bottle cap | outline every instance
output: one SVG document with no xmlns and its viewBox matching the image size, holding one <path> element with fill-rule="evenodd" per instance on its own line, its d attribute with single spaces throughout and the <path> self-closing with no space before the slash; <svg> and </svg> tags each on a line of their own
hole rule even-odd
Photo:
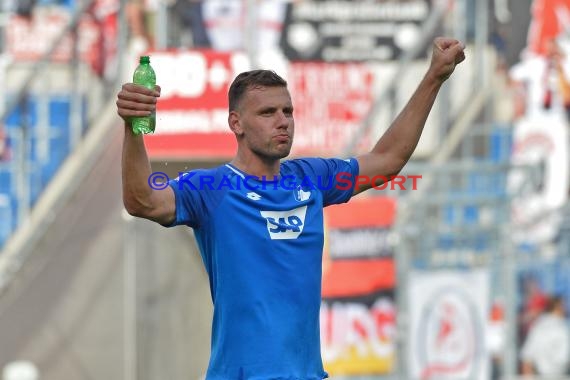
<svg viewBox="0 0 570 380">
<path fill-rule="evenodd" d="M 140 63 L 150 63 L 150 57 L 148 56 L 140 56 L 139 64 Z"/>
</svg>

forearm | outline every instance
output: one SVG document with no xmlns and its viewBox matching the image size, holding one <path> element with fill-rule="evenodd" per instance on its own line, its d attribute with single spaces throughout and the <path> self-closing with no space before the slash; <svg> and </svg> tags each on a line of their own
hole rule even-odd
<svg viewBox="0 0 570 380">
<path fill-rule="evenodd" d="M 409 160 L 418 143 L 427 119 L 432 108 L 442 83 L 442 81 L 432 75 L 428 72 L 404 108 L 393 122 L 389 128 L 372 150 L 372 153 L 379 154 L 387 154 L 405 163 Z"/>
<path fill-rule="evenodd" d="M 153 190 L 148 183 L 148 179 L 151 174 L 151 168 L 144 144 L 143 135 L 136 135 L 132 132 L 130 124 L 125 124 L 125 134 L 123 143 L 122 158 L 122 176 L 123 200 L 125 207 L 130 214 L 140 214 L 142 210 L 148 209 L 152 209 L 152 196 Z"/>
<path fill-rule="evenodd" d="M 427 119 L 432 108 L 440 88 L 453 72 L 456 66 L 465 59 L 464 51 L 464 45 L 457 40 L 438 37 L 434 41 L 433 53 L 429 69 L 410 99 L 394 121 L 370 152 L 357 156 L 360 176 L 379 178 L 374 185 L 381 184 L 388 178 L 399 173 L 411 157 L 418 143 Z M 373 184 L 369 182 L 366 186 L 355 187 L 354 194 L 364 191 Z"/>
</svg>

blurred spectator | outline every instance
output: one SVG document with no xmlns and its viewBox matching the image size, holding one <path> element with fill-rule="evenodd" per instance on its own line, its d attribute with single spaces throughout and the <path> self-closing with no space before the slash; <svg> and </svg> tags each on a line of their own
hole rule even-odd
<svg viewBox="0 0 570 380">
<path fill-rule="evenodd" d="M 173 14 L 178 20 L 180 30 L 179 36 L 180 40 L 179 43 L 180 47 L 206 48 L 211 46 L 206 29 L 203 16 L 203 0 L 176 0 L 172 8 Z"/>
<path fill-rule="evenodd" d="M 519 88 L 517 102 L 517 117 L 537 115 L 547 112 L 563 112 L 565 117 L 567 111 L 570 107 L 570 85 L 568 81 L 570 77 L 570 62 L 567 58 L 565 52 L 570 44 L 563 39 L 553 39 L 546 42 L 547 52 L 542 56 L 529 51 L 522 61 L 514 66 L 510 71 L 511 78 L 514 86 Z"/>
<path fill-rule="evenodd" d="M 111 81 L 115 79 L 117 64 L 117 46 L 118 32 L 117 27 L 119 4 L 119 0 L 94 0 L 89 10 L 93 20 L 97 25 L 100 30 L 99 49 L 99 65 L 100 67 L 99 74 Z"/>
<path fill-rule="evenodd" d="M 202 14 L 209 38 L 213 49 L 224 51 L 240 50 L 244 48 L 244 30 L 246 18 L 246 3 L 239 1 L 213 0 L 205 0 L 203 3 L 203 14 Z"/>
<path fill-rule="evenodd" d="M 555 73 L 554 78 L 554 83 L 550 91 L 558 91 L 562 105 L 565 110 L 569 121 L 570 119 L 570 80 L 567 69 L 565 68 L 567 59 L 566 54 L 559 41 L 552 39 L 548 45 L 548 53 L 549 65 Z M 564 40 L 565 45 L 569 43 Z"/>
<path fill-rule="evenodd" d="M 126 14 L 130 32 L 130 48 L 136 51 L 137 54 L 153 47 L 154 45 L 154 12 L 149 1 L 147 0 L 129 0 L 126 7 Z"/>
<path fill-rule="evenodd" d="M 504 302 L 502 299 L 498 299 L 493 302 L 491 309 L 489 323 L 487 327 L 487 334 L 486 338 L 488 351 L 491 357 L 491 379 L 496 380 L 500 378 L 502 362 L 502 355 L 504 351 L 505 341 L 505 319 Z"/>
<path fill-rule="evenodd" d="M 16 13 L 20 16 L 27 17 L 31 17 L 33 8 L 34 8 L 36 4 L 36 0 L 18 0 L 16 3 Z"/>
<path fill-rule="evenodd" d="M 10 153 L 8 141 L 5 131 L 4 127 L 0 126 L 0 162 L 4 161 L 8 161 L 10 158 Z"/>
<path fill-rule="evenodd" d="M 138 65 L 139 57 L 154 49 L 155 45 L 155 29 L 156 15 L 160 0 L 127 0 L 127 4 L 125 9 L 127 20 L 129 27 L 129 39 L 128 46 L 126 50 L 125 61 L 127 62 L 123 68 L 123 73 L 118 74 L 131 79 L 133 72 Z"/>
<path fill-rule="evenodd" d="M 278 50 L 287 8 L 287 0 L 281 0 L 263 1 L 257 0 L 255 6 L 251 9 L 254 20 L 249 20 L 248 11 L 248 3 L 244 1 L 210 0 L 197 1 L 193 0 L 178 0 L 177 6 L 183 11 L 179 14 L 183 24 L 191 28 L 193 35 L 194 44 L 198 47 L 208 46 L 214 49 L 223 51 L 244 50 L 249 42 L 246 32 L 247 23 L 251 21 L 255 23 L 258 31 L 254 36 L 257 44 L 256 48 L 261 52 L 267 49 L 272 50 Z"/>
<path fill-rule="evenodd" d="M 520 334 L 520 342 L 524 341 L 528 333 L 531 326 L 538 317 L 542 314 L 546 307 L 548 302 L 548 297 L 542 290 L 536 278 L 530 276 L 523 279 L 523 300 L 524 304 L 521 311 L 520 321 L 519 325 L 521 329 Z"/>
<path fill-rule="evenodd" d="M 175 0 L 170 12 L 174 22 L 169 27 L 175 30 L 168 33 L 173 36 L 171 46 L 185 48 L 206 48 L 221 51 L 251 51 L 255 53 L 256 65 L 270 67 L 278 73 L 286 73 L 286 60 L 280 47 L 280 43 L 288 7 L 290 0 L 255 0 L 255 2 L 219 0 Z M 256 33 L 249 35 L 247 31 L 250 24 L 254 24 Z"/>
<path fill-rule="evenodd" d="M 565 307 L 562 297 L 552 297 L 548 302 L 546 312 L 539 317 L 532 325 L 521 352 L 522 370 L 522 375 L 532 375 L 537 374 L 547 376 L 561 376 L 566 374 L 570 358 L 570 333 L 567 322 L 565 318 Z"/>
</svg>

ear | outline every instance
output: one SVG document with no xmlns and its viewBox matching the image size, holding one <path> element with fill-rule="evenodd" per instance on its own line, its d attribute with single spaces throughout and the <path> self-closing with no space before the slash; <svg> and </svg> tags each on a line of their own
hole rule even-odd
<svg viewBox="0 0 570 380">
<path fill-rule="evenodd" d="M 241 136 L 244 132 L 242 127 L 241 124 L 239 113 L 236 111 L 230 111 L 228 118 L 228 122 L 229 126 L 233 133 L 237 136 Z"/>
</svg>

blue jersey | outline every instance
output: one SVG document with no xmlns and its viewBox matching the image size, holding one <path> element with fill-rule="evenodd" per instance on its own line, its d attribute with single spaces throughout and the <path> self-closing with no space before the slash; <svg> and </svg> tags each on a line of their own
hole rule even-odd
<svg viewBox="0 0 570 380">
<path fill-rule="evenodd" d="M 210 362 L 206 378 L 210 380 L 229 379 L 322 379 L 328 376 L 323 368 L 320 349 L 319 313 L 321 300 L 321 279 L 323 239 L 323 206 L 347 202 L 352 195 L 354 180 L 358 174 L 357 160 L 306 158 L 281 162 L 280 177 L 257 179 L 228 164 L 216 168 L 189 172 L 170 182 L 176 201 L 176 219 L 172 225 L 184 224 L 193 228 L 209 280 L 214 309 Z"/>
</svg>

